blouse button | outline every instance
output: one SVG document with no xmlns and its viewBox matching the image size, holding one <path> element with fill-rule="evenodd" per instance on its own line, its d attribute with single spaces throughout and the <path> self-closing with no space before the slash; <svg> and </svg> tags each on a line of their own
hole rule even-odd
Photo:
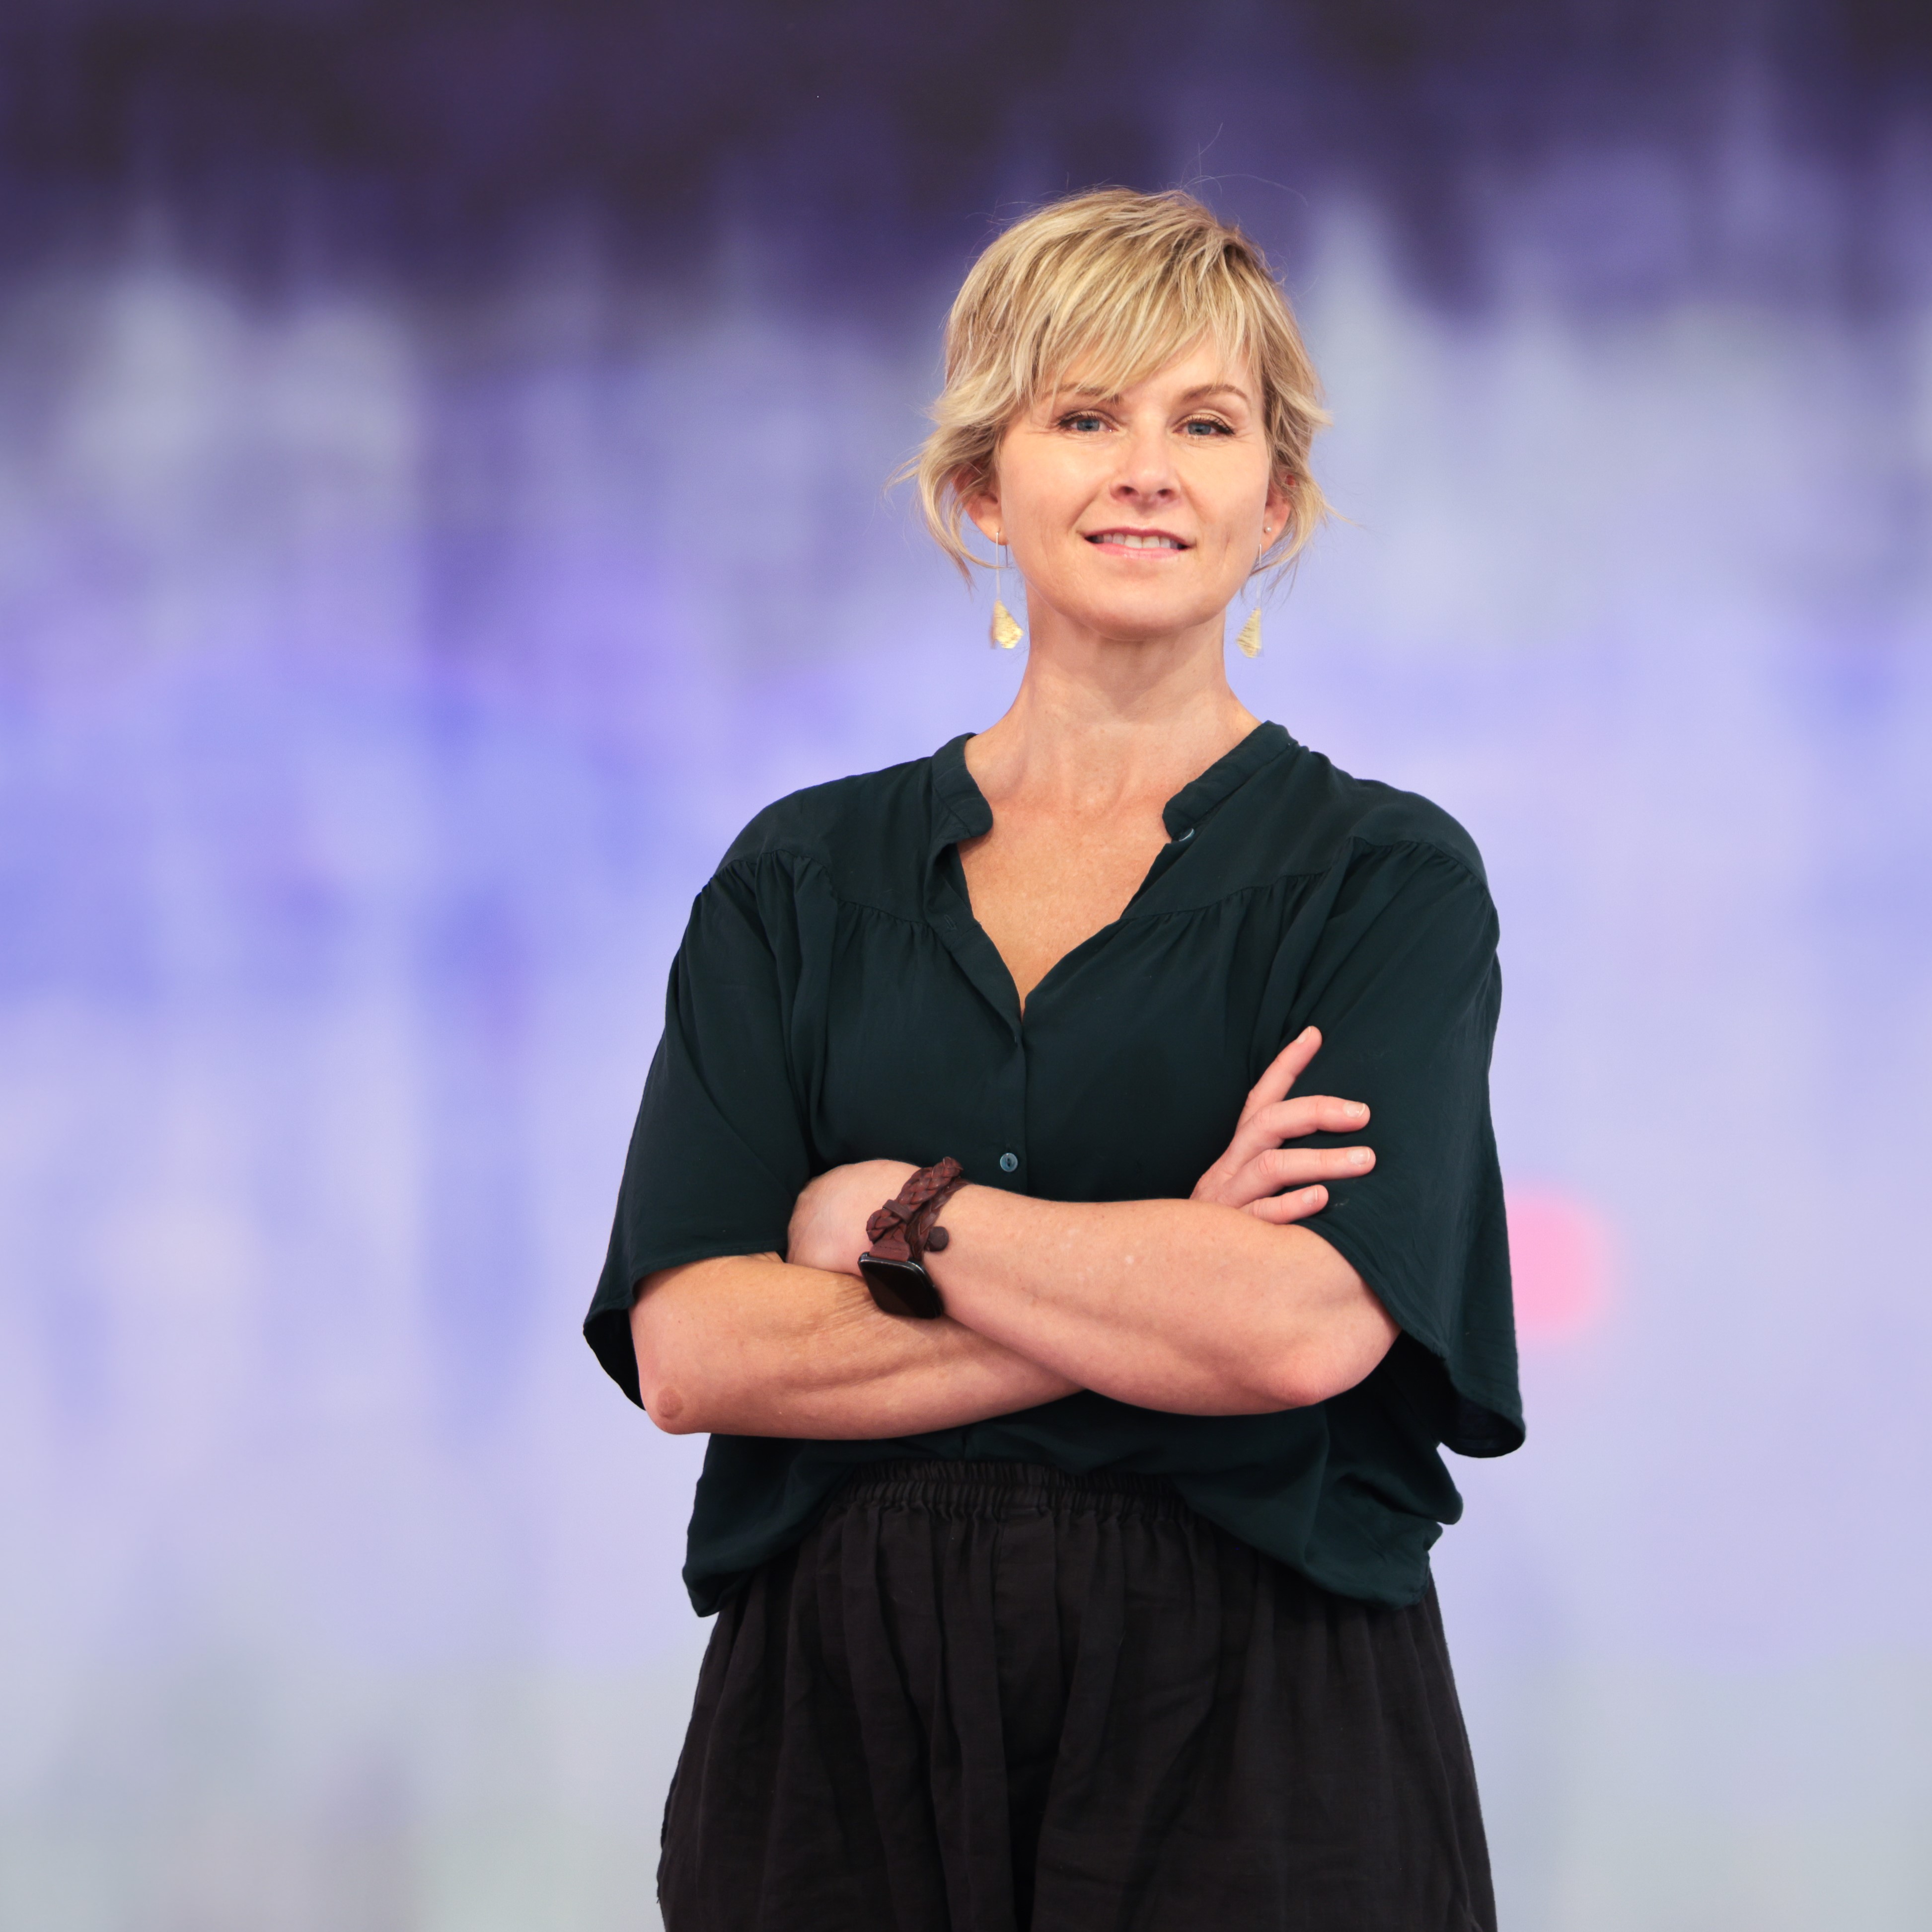
<svg viewBox="0 0 1932 1932">
<path fill-rule="evenodd" d="M 1018 1157 L 1014 1152 L 1009 1151 L 1002 1153 L 999 1159 L 999 1165 L 1003 1172 L 1010 1173 L 1016 1170 L 1018 1163 Z"/>
</svg>

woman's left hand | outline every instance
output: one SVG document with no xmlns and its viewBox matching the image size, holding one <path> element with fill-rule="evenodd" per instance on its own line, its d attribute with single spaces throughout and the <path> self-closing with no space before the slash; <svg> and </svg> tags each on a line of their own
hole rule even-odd
<svg viewBox="0 0 1932 1932">
<path fill-rule="evenodd" d="M 1322 1180 L 1360 1176 L 1373 1167 L 1376 1155 L 1368 1146 L 1294 1149 L 1280 1143 L 1316 1131 L 1353 1132 L 1366 1125 L 1370 1110 L 1364 1104 L 1325 1095 L 1286 1096 L 1322 1044 L 1319 1031 L 1310 1026 L 1288 1044 L 1269 1066 L 1247 1097 L 1228 1149 L 1198 1181 L 1190 1198 L 1241 1209 L 1264 1221 L 1285 1225 L 1309 1218 L 1328 1205 L 1328 1191 Z"/>
<path fill-rule="evenodd" d="M 896 1196 L 916 1169 L 908 1163 L 874 1159 L 830 1168 L 812 1179 L 797 1198 L 789 1224 L 787 1259 L 791 1264 L 857 1276 L 859 1257 L 868 1247 L 865 1224 L 873 1213 Z"/>
</svg>

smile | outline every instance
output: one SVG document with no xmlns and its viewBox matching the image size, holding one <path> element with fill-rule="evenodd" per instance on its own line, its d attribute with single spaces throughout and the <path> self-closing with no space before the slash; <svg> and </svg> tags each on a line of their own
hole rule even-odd
<svg viewBox="0 0 1932 1932">
<path fill-rule="evenodd" d="M 1180 551 L 1190 547 L 1180 539 L 1166 533 L 1122 530 L 1109 530 L 1088 534 L 1084 540 L 1096 546 L 1147 551 Z"/>
</svg>

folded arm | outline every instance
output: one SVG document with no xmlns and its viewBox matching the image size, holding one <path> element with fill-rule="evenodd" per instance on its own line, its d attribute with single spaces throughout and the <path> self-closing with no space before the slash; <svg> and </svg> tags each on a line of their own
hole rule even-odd
<svg viewBox="0 0 1932 1932">
<path fill-rule="evenodd" d="M 655 1422 L 670 1433 L 710 1432 L 821 1439 L 890 1438 L 946 1428 L 1028 1408 L 1073 1392 L 1078 1384 L 952 1320 L 908 1321 L 881 1314 L 856 1274 L 787 1263 L 775 1254 L 712 1258 L 646 1276 L 631 1316 L 642 1400 Z"/>
<path fill-rule="evenodd" d="M 1376 1366 L 1394 1340 L 1396 1329 L 1352 1265 L 1318 1235 L 1301 1227 L 1270 1226 L 1235 1209 L 1202 1201 L 1159 1200 L 1089 1205 L 1048 1203 L 976 1187 L 962 1191 L 945 1210 L 952 1245 L 928 1264 L 955 1320 L 1090 1389 L 1142 1407 L 1197 1415 L 1262 1413 L 1316 1404 L 1355 1385 Z"/>
<path fill-rule="evenodd" d="M 952 1244 L 927 1263 L 947 1300 L 948 1318 L 918 1322 L 881 1315 L 854 1272 L 867 1217 L 913 1170 L 905 1163 L 867 1161 L 830 1170 L 806 1188 L 792 1219 L 788 1262 L 772 1255 L 722 1257 L 649 1276 L 632 1312 L 632 1333 L 646 1408 L 666 1429 L 802 1437 L 872 1438 L 924 1432 L 1013 1412 L 1086 1387 L 1145 1408 L 1198 1414 L 1262 1413 L 1318 1402 L 1361 1381 L 1385 1354 L 1397 1330 L 1354 1268 L 1317 1235 L 1290 1224 L 1326 1204 L 1320 1176 L 1361 1173 L 1373 1163 L 1367 1149 L 1291 1149 L 1281 1142 L 1318 1131 L 1360 1128 L 1368 1110 L 1332 1097 L 1284 1097 L 1320 1043 L 1312 1029 L 1284 1051 L 1251 1093 L 1226 1154 L 1202 1177 L 1192 1199 L 1092 1204 L 1045 1202 L 980 1186 L 962 1189 L 944 1210 Z"/>
</svg>

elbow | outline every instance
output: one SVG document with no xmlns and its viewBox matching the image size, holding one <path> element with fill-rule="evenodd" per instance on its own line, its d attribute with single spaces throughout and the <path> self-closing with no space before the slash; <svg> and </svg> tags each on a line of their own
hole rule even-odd
<svg viewBox="0 0 1932 1932">
<path fill-rule="evenodd" d="M 680 1435 L 713 1432 L 704 1379 L 696 1372 L 696 1364 L 676 1360 L 676 1354 L 638 1346 L 636 1349 L 640 1402 L 654 1425 L 664 1434 Z"/>
<path fill-rule="evenodd" d="M 656 1426 L 667 1435 L 684 1435 L 712 1432 L 706 1399 L 707 1383 L 688 1344 L 690 1338 L 673 1310 L 648 1292 L 652 1284 L 648 1281 L 631 1312 L 631 1329 L 640 1402 Z"/>
<path fill-rule="evenodd" d="M 704 1380 L 694 1372 L 695 1364 L 666 1359 L 664 1353 L 640 1346 L 636 1348 L 640 1402 L 654 1425 L 664 1434 L 681 1435 L 712 1432 Z"/>
<path fill-rule="evenodd" d="M 1313 1407 L 1346 1393 L 1365 1378 L 1367 1371 L 1359 1375 L 1346 1376 L 1332 1373 L 1324 1374 L 1301 1363 L 1291 1363 L 1264 1378 L 1259 1392 L 1266 1413 Z"/>
<path fill-rule="evenodd" d="M 1290 1409 L 1314 1406 L 1346 1393 L 1366 1379 L 1385 1357 L 1400 1330 L 1376 1303 L 1330 1324 L 1286 1351 L 1264 1373 L 1263 1391 L 1274 1408 Z"/>
<path fill-rule="evenodd" d="M 666 1381 L 652 1387 L 646 1385 L 640 1376 L 640 1401 L 651 1420 L 661 1432 L 674 1436 L 710 1432 L 694 1403 L 689 1402 L 676 1384 Z"/>
</svg>

